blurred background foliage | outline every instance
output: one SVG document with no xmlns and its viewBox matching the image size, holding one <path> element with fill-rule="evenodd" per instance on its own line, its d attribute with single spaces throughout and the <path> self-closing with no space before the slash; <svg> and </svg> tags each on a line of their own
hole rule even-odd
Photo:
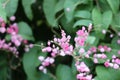
<svg viewBox="0 0 120 80">
<path fill-rule="evenodd" d="M 60 30 L 61 28 L 65 30 L 67 34 L 69 34 L 74 38 L 76 30 L 80 29 L 82 25 L 83 26 L 87 27 L 91 22 L 94 26 L 94 30 L 90 34 L 88 42 L 90 42 L 90 46 L 96 46 L 99 44 L 106 44 L 112 47 L 115 51 L 119 49 L 120 49 L 119 45 L 115 43 L 118 38 L 117 33 L 119 32 L 120 28 L 120 0 L 0 0 L 0 15 L 7 23 L 9 18 L 9 17 L 15 15 L 16 17 L 16 22 L 18 23 L 19 27 L 19 32 L 23 37 L 23 38 L 27 39 L 31 42 L 36 44 L 40 44 L 41 42 L 46 43 L 48 39 L 49 40 L 53 38 L 53 35 L 60 36 Z M 62 57 L 57 57 L 56 60 L 55 64 L 54 64 L 47 68 L 49 69 L 48 74 L 44 74 L 37 69 L 41 62 L 38 61 L 38 56 L 41 55 L 48 56 L 41 52 L 41 51 L 40 47 L 34 47 L 27 53 L 20 51 L 21 57 L 19 58 L 20 60 L 14 58 L 14 60 L 9 60 L 7 56 L 4 51 L 0 51 L 0 80 L 76 80 L 75 76 L 76 72 L 74 64 L 74 61 L 72 61 L 72 57 L 68 56 Z M 96 77 L 95 80 L 120 80 L 119 76 L 120 72 L 119 71 L 115 72 L 114 70 L 105 70 L 107 69 L 101 66 L 97 66 L 95 70 L 92 70 Z M 102 29 L 109 31 L 106 35 L 102 34 Z M 10 66 L 14 66 L 18 65 L 19 62 L 20 66 L 14 69 Z M 113 38 L 109 38 L 109 37 L 112 33 L 114 36 Z M 88 60 L 88 63 L 92 65 L 89 66 L 95 67 Z M 72 40 L 70 44 L 74 44 Z M 115 75 L 113 76 L 111 78 L 111 75 Z M 9 61 L 11 61 L 10 65 Z"/>
</svg>

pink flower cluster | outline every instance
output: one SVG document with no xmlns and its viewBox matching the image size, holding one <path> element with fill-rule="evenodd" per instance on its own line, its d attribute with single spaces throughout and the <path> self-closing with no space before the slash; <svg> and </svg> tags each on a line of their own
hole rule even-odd
<svg viewBox="0 0 120 80">
<path fill-rule="evenodd" d="M 78 74 L 77 75 L 77 79 L 80 80 L 92 80 L 92 75 L 88 73 L 90 73 L 90 70 L 87 65 L 83 62 L 76 62 L 75 67 L 76 65 L 77 71 L 80 73 Z"/>
<path fill-rule="evenodd" d="M 54 63 L 54 58 L 50 57 L 44 58 L 46 57 L 41 56 L 40 55 L 38 59 L 42 62 L 41 66 L 39 66 L 39 70 L 43 71 L 45 74 L 47 71 L 46 66 L 50 66 L 49 65 Z"/>
<path fill-rule="evenodd" d="M 0 41 L 0 49 L 2 50 L 6 50 L 4 51 L 8 50 L 6 51 L 11 52 L 17 56 L 19 52 L 18 52 L 16 47 L 11 45 L 13 44 L 11 42 L 7 43 L 6 43 L 5 39 L 1 40 Z"/>
<path fill-rule="evenodd" d="M 114 55 L 113 54 L 111 62 L 110 60 L 108 60 L 104 63 L 105 67 L 110 67 L 115 69 L 119 69 L 120 67 L 120 59 L 118 58 Z"/>
<path fill-rule="evenodd" d="M 75 37 L 75 39 L 76 47 L 80 46 L 84 46 L 84 45 L 89 33 L 86 31 L 85 27 L 82 27 L 82 30 L 78 30 L 77 33 L 76 31 L 77 37 Z"/>
<path fill-rule="evenodd" d="M 72 38 L 68 35 L 67 37 L 66 34 L 63 30 L 61 31 L 62 37 L 60 38 L 56 38 L 56 37 L 52 40 L 54 41 L 48 41 L 48 47 L 43 48 L 42 51 L 45 52 L 49 52 L 50 53 L 52 57 L 56 57 L 58 55 L 64 56 L 67 55 L 71 55 L 73 51 L 73 46 L 68 42 L 70 42 L 70 38 Z"/>
<path fill-rule="evenodd" d="M 87 58 L 91 57 L 89 56 L 92 55 L 93 61 L 95 63 L 99 63 L 98 59 L 105 59 L 103 60 L 107 59 L 107 55 L 104 53 L 112 51 L 111 50 L 111 48 L 105 45 L 105 46 L 100 45 L 97 47 L 92 47 L 88 50 L 86 55 L 84 56 Z"/>
<path fill-rule="evenodd" d="M 5 35 L 6 36 L 6 34 L 10 36 L 10 41 L 6 41 L 5 38 L 5 37 L 0 37 L 0 49 L 12 52 L 14 54 L 16 55 L 14 56 L 18 56 L 19 52 L 18 53 L 18 48 L 23 42 L 24 44 L 24 40 L 21 35 L 18 34 L 18 30 L 19 32 L 17 23 L 12 23 L 14 24 L 9 25 L 6 23 L 5 22 L 0 16 L 0 33 L 1 35 Z M 9 20 L 14 21 L 15 20 L 15 16 L 13 16 L 9 18 L 11 19 Z M 30 45 L 28 44 L 27 44 L 25 45 Z"/>
</svg>

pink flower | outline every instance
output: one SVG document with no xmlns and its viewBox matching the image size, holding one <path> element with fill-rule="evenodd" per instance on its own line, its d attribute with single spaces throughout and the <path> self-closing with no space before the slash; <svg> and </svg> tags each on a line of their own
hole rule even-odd
<svg viewBox="0 0 120 80">
<path fill-rule="evenodd" d="M 104 63 L 105 67 L 109 67 L 109 61 L 107 61 Z"/>
<path fill-rule="evenodd" d="M 120 66 L 120 59 L 116 58 L 118 59 L 115 59 L 115 63 L 119 64 Z"/>
<path fill-rule="evenodd" d="M 6 31 L 5 27 L 0 27 L 0 31 L 1 33 L 5 33 Z"/>
<path fill-rule="evenodd" d="M 10 19 L 12 21 L 13 21 L 17 18 L 15 16 L 11 16 Z"/>
<path fill-rule="evenodd" d="M 120 50 L 118 50 L 118 54 L 120 54 Z"/>
<path fill-rule="evenodd" d="M 42 52 L 51 52 L 52 48 L 50 47 L 46 47 L 42 49 Z"/>
<path fill-rule="evenodd" d="M 10 25 L 10 26 L 7 30 L 8 33 L 13 34 L 17 34 L 18 32 L 18 27 L 16 23 L 12 24 L 14 25 Z"/>
<path fill-rule="evenodd" d="M 87 75 L 86 78 L 86 80 L 92 80 L 92 75 Z"/>
<path fill-rule="evenodd" d="M 39 56 L 38 58 L 41 62 L 42 60 L 43 62 L 44 58 L 43 56 Z"/>
<path fill-rule="evenodd" d="M 89 72 L 90 70 L 89 69 L 84 62 L 81 62 L 80 65 L 78 65 L 76 66 L 78 71 L 83 72 Z"/>
<path fill-rule="evenodd" d="M 108 57 L 106 55 L 102 53 L 101 56 L 102 59 L 104 59 Z"/>
<path fill-rule="evenodd" d="M 45 67 L 41 66 L 40 65 L 39 70 L 43 70 L 44 68 Z"/>
<path fill-rule="evenodd" d="M 80 48 L 79 52 L 80 54 L 85 52 L 85 49 L 84 48 Z"/>
<path fill-rule="evenodd" d="M 2 17 L 0 17 L 0 23 L 4 21 Z"/>
<path fill-rule="evenodd" d="M 95 53 L 96 51 L 97 53 L 97 48 L 96 47 L 92 47 L 91 46 L 90 51 Z"/>
<path fill-rule="evenodd" d="M 118 64 L 114 64 L 113 67 L 114 69 L 118 69 L 119 67 L 119 65 Z"/>
<path fill-rule="evenodd" d="M 93 59 L 94 63 L 98 63 L 98 59 L 96 58 Z"/>
<path fill-rule="evenodd" d="M 119 40 L 118 38 L 117 43 L 120 44 L 120 39 Z"/>
</svg>

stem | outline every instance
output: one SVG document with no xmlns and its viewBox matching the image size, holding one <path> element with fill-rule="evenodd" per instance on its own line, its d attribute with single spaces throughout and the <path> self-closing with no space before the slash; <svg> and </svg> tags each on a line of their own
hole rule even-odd
<svg viewBox="0 0 120 80">
<path fill-rule="evenodd" d="M 50 73 L 47 73 L 55 80 L 57 80 L 56 76 Z"/>
<path fill-rule="evenodd" d="M 57 17 L 56 21 L 58 21 L 64 14 L 64 12 L 62 13 Z"/>
<path fill-rule="evenodd" d="M 98 0 L 95 0 L 96 3 L 98 8 L 100 9 L 100 6 Z"/>
<path fill-rule="evenodd" d="M 10 0 L 6 0 L 3 4 L 3 7 L 4 9 Z"/>
<path fill-rule="evenodd" d="M 59 37 L 61 36 L 52 28 L 51 29 L 51 30 L 53 33 Z"/>
</svg>

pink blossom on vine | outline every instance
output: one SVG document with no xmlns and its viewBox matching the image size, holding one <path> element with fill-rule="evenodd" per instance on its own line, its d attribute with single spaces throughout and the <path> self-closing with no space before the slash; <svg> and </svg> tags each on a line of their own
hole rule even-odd
<svg viewBox="0 0 120 80">
<path fill-rule="evenodd" d="M 84 62 L 80 62 L 79 64 L 76 64 L 77 71 L 82 72 L 90 72 L 89 68 L 87 66 Z"/>
<path fill-rule="evenodd" d="M 17 34 L 18 35 L 14 34 L 11 36 L 11 42 L 13 42 L 16 46 L 20 46 L 23 39 L 22 36 Z"/>
<path fill-rule="evenodd" d="M 105 67 L 109 67 L 109 61 L 107 61 L 104 63 Z"/>
<path fill-rule="evenodd" d="M 15 21 L 16 17 L 15 16 L 11 16 L 10 19 L 11 21 Z"/>
<path fill-rule="evenodd" d="M 18 27 L 16 23 L 13 24 L 9 26 L 11 27 L 7 28 L 7 33 L 12 34 L 17 34 L 18 32 Z"/>
<path fill-rule="evenodd" d="M 120 54 L 120 50 L 118 50 L 118 54 Z"/>
<path fill-rule="evenodd" d="M 0 31 L 1 33 L 5 33 L 6 32 L 6 28 L 4 27 L 0 27 Z"/>
<path fill-rule="evenodd" d="M 120 44 L 120 39 L 119 40 L 118 38 L 117 43 Z"/>
</svg>

